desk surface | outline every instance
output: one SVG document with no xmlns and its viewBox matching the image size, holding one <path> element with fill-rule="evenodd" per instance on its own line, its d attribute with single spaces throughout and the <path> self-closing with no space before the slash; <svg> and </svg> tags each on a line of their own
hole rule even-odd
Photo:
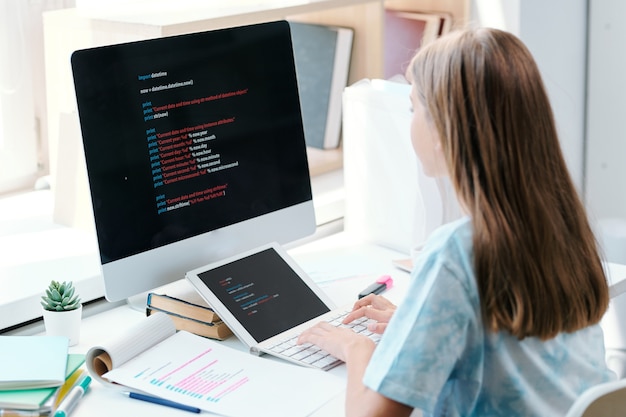
<svg viewBox="0 0 626 417">
<path fill-rule="evenodd" d="M 400 302 L 405 293 L 409 278 L 409 274 L 392 267 L 391 260 L 406 257 L 406 255 L 375 245 L 355 243 L 346 233 L 339 233 L 290 250 L 289 252 L 301 266 L 328 294 L 339 306 L 356 299 L 356 294 L 381 275 L 388 274 L 394 278 L 394 286 L 384 295 L 396 303 Z M 114 415 L 189 416 L 187 412 L 130 399 L 95 382 L 91 386 L 89 392 L 72 413 L 72 417 L 109 417 Z M 127 328 L 145 319 L 145 313 L 124 305 L 84 318 L 82 323 L 80 343 L 70 349 L 71 352 L 84 353 L 90 348 L 115 338 Z M 320 404 L 320 408 L 312 415 L 319 417 L 344 416 L 344 397 L 342 393 L 326 404 Z M 609 264 L 612 287 L 626 277 L 626 267 L 619 265 Z M 220 343 L 241 351 L 246 349 L 234 336 Z M 345 377 L 345 366 L 340 366 L 328 371 L 341 377 Z M 177 286 L 190 286 L 185 280 L 170 285 Z M 264 356 L 265 359 L 272 361 L 277 359 Z"/>
<path fill-rule="evenodd" d="M 309 275 L 319 284 L 338 305 L 344 304 L 356 299 L 358 292 L 377 279 L 380 275 L 389 274 L 394 278 L 394 286 L 385 295 L 395 302 L 400 301 L 408 282 L 408 274 L 393 267 L 391 260 L 407 256 L 376 245 L 356 244 L 344 233 L 340 233 L 288 251 Z M 130 399 L 95 382 L 91 386 L 89 392 L 72 413 L 72 417 L 109 417 L 113 415 L 190 416 L 187 412 Z M 145 319 L 145 312 L 132 309 L 128 306 L 120 306 L 83 319 L 80 343 L 70 349 L 71 352 L 84 353 L 90 348 L 115 338 L 130 326 Z M 314 415 L 328 417 L 344 415 L 344 398 L 342 394 L 321 407 Z M 244 346 L 234 336 L 220 343 L 244 351 Z M 345 366 L 340 366 L 328 371 L 339 376 L 345 377 Z M 180 286 L 190 286 L 185 280 L 171 285 Z M 279 360 L 264 356 L 268 360 Z"/>
</svg>

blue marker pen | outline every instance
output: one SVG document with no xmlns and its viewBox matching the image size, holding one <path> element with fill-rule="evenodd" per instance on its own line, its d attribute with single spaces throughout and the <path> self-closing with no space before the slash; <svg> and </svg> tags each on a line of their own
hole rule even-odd
<svg viewBox="0 0 626 417">
<path fill-rule="evenodd" d="M 174 408 L 195 413 L 200 413 L 201 411 L 199 408 L 179 403 L 169 400 L 162 398 L 135 392 L 130 392 L 126 394 L 131 398 L 148 402 L 156 404 Z"/>
</svg>

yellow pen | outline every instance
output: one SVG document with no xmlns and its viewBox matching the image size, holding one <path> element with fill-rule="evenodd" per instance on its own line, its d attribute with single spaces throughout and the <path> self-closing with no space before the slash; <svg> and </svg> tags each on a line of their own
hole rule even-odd
<svg viewBox="0 0 626 417">
<path fill-rule="evenodd" d="M 81 379 L 86 373 L 86 371 L 82 369 L 78 369 L 69 377 L 61 387 L 56 397 L 53 409 L 54 410 L 58 409 L 59 406 L 62 401 L 76 384 L 83 380 Z"/>
</svg>

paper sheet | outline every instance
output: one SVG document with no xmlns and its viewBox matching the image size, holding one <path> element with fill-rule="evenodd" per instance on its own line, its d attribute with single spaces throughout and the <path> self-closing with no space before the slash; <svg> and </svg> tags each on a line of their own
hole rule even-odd
<svg viewBox="0 0 626 417">
<path fill-rule="evenodd" d="M 254 416 L 291 417 L 308 415 L 343 391 L 346 383 L 342 379 L 325 372 L 255 356 L 226 347 L 215 341 L 181 331 L 102 376 L 103 377 L 132 388 L 163 398 L 197 407 L 203 410 L 227 416 Z"/>
</svg>

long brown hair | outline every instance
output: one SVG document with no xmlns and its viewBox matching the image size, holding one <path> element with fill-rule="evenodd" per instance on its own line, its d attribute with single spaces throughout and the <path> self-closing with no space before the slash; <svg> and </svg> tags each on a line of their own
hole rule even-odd
<svg viewBox="0 0 626 417">
<path fill-rule="evenodd" d="M 560 148 L 552 110 L 537 66 L 529 51 L 517 37 L 504 31 L 483 28 L 456 32 L 421 48 L 414 58 L 407 73 L 438 132 L 452 182 L 460 200 L 472 218 L 475 272 L 486 327 L 494 331 L 506 330 L 520 339 L 531 336 L 548 339 L 560 332 L 572 332 L 598 322 L 608 308 L 609 294 L 596 240 L 593 234 L 583 205 L 570 177 Z"/>
</svg>

